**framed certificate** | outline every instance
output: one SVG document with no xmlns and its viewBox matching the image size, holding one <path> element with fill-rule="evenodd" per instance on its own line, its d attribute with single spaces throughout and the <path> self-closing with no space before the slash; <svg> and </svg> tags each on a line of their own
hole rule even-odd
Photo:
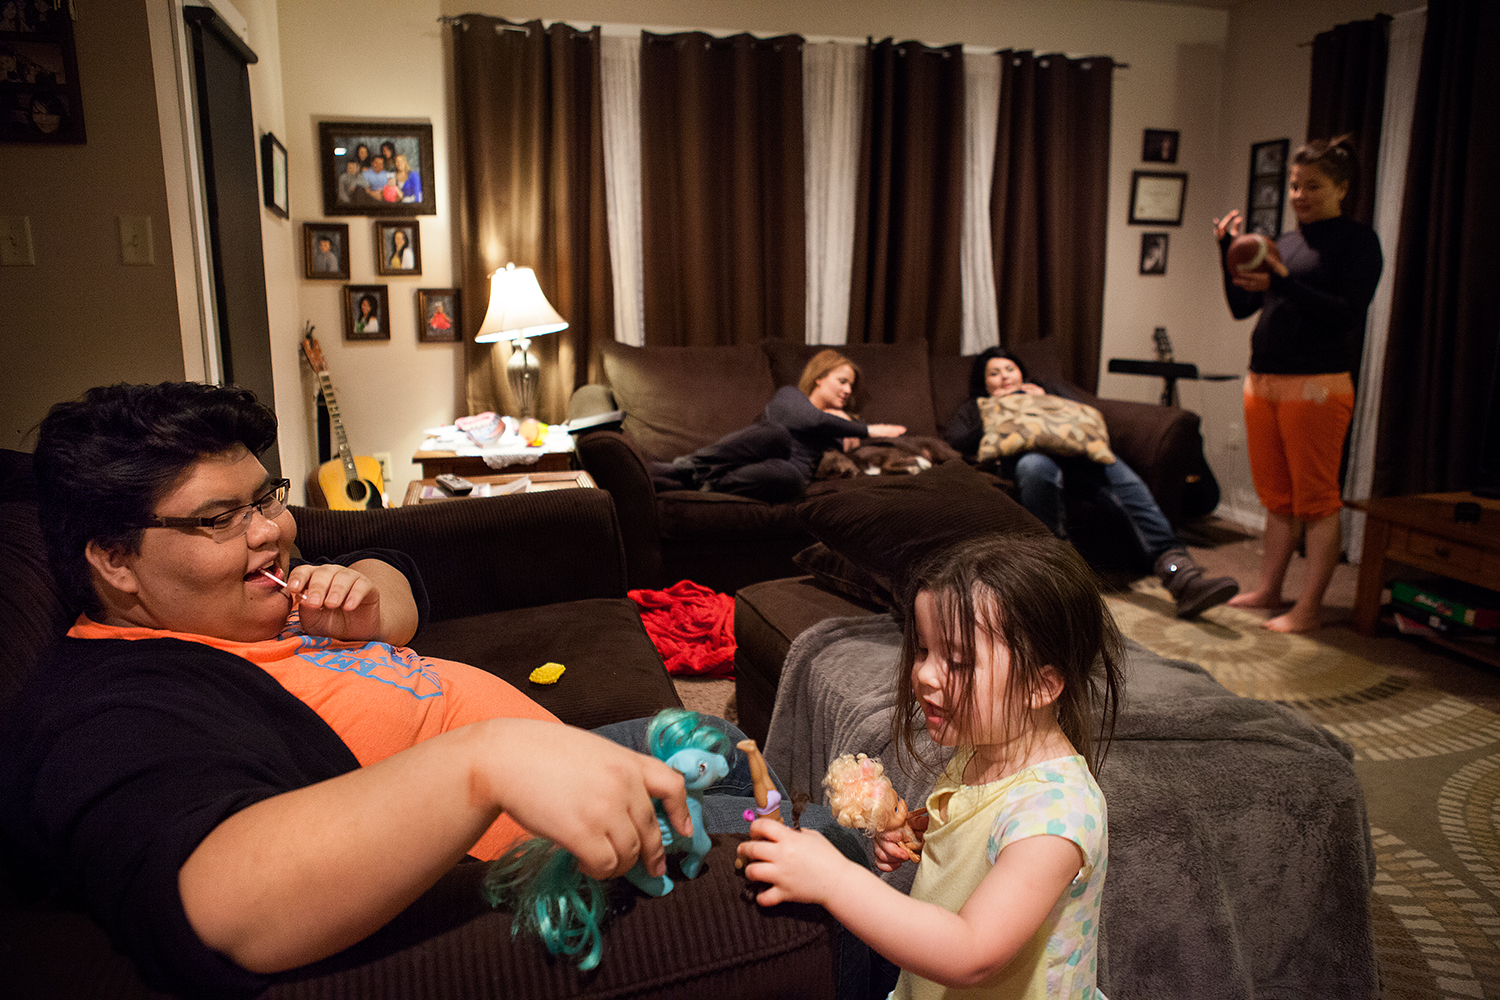
<svg viewBox="0 0 1500 1000">
<path fill-rule="evenodd" d="M 1186 173 L 1145 171 L 1138 170 L 1132 172 L 1129 224 L 1140 224 L 1179 226 L 1182 222 L 1187 177 Z"/>
</svg>

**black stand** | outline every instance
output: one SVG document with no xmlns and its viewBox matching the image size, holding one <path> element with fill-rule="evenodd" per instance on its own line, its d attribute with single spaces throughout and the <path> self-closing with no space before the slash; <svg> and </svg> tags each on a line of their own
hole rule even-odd
<svg viewBox="0 0 1500 1000">
<path fill-rule="evenodd" d="M 1178 379 L 1213 381 L 1225 381 L 1235 379 L 1241 376 L 1229 374 L 1202 375 L 1195 364 L 1166 361 L 1153 361 L 1115 358 L 1109 360 L 1107 370 L 1112 373 L 1136 374 L 1164 378 L 1164 384 L 1159 403 L 1164 406 L 1176 406 L 1176 384 Z"/>
</svg>

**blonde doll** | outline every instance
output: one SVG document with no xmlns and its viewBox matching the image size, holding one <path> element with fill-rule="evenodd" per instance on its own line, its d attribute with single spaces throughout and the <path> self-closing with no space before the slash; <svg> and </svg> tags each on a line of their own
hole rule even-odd
<svg viewBox="0 0 1500 1000">
<path fill-rule="evenodd" d="M 757 821 L 752 832 L 765 838 L 740 845 L 750 879 L 769 884 L 756 898 L 766 907 L 785 901 L 817 903 L 902 970 L 893 997 L 940 997 L 962 988 L 966 997 L 1095 997 L 1097 929 L 1107 854 L 1106 805 L 1094 778 L 1110 734 L 1118 696 L 1121 640 L 1089 570 L 1070 545 L 1048 536 L 996 536 L 965 542 L 925 561 L 906 584 L 902 601 L 906 628 L 895 714 L 906 750 L 914 753 L 913 731 L 923 726 L 934 743 L 956 749 L 928 800 L 921 863 L 908 897 L 844 857 L 818 834 Z M 895 831 L 876 835 L 877 864 L 888 871 L 910 857 Z"/>
</svg>

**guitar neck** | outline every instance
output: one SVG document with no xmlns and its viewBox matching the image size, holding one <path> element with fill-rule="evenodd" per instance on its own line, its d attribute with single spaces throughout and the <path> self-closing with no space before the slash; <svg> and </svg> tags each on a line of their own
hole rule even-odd
<svg viewBox="0 0 1500 1000">
<path fill-rule="evenodd" d="M 354 459 L 340 415 L 338 403 L 330 374 L 325 370 L 320 370 L 317 374 L 325 403 L 329 413 L 331 426 L 337 442 L 339 457 L 347 481 L 354 482 L 358 477 Z"/>
</svg>

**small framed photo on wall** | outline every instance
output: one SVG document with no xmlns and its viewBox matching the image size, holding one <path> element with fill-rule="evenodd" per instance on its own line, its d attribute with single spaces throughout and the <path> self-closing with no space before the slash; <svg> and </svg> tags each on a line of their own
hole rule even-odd
<svg viewBox="0 0 1500 1000">
<path fill-rule="evenodd" d="M 1141 240 L 1139 274 L 1144 275 L 1164 275 L 1166 271 L 1169 234 L 1164 232 L 1148 232 L 1142 234 Z"/>
<path fill-rule="evenodd" d="M 284 219 L 289 217 L 289 203 L 287 167 L 287 152 L 284 145 L 270 132 L 261 135 L 262 176 L 264 205 L 275 215 Z"/>
<path fill-rule="evenodd" d="M 1142 162 L 1154 162 L 1176 164 L 1178 156 L 1179 132 L 1175 130 L 1148 129 L 1144 131 Z"/>
<path fill-rule="evenodd" d="M 350 276 L 348 238 L 348 225 L 341 223 L 319 222 L 303 224 L 305 277 L 309 279 L 331 279 L 348 280 Z"/>
<path fill-rule="evenodd" d="M 384 275 L 420 275 L 422 271 L 420 251 L 420 230 L 416 220 L 393 220 L 375 222 L 375 241 L 377 257 L 377 273 Z"/>
<path fill-rule="evenodd" d="M 462 324 L 460 298 L 460 290 L 456 288 L 426 288 L 418 290 L 418 314 L 419 320 L 418 339 L 419 343 L 454 343 L 461 339 Z"/>
<path fill-rule="evenodd" d="M 346 340 L 390 340 L 388 299 L 386 285 L 345 285 L 344 290 L 345 322 L 344 336 Z"/>
</svg>

